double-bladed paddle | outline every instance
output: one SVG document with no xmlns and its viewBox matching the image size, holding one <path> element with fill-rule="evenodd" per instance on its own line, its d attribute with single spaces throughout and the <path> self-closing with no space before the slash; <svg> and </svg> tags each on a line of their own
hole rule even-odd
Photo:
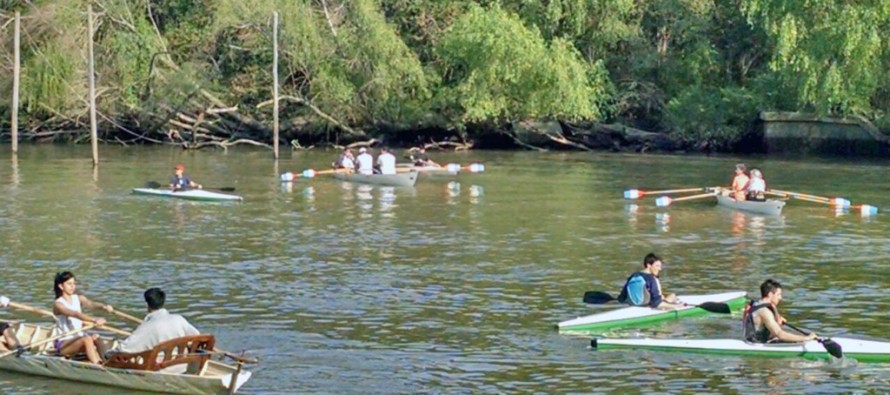
<svg viewBox="0 0 890 395">
<path fill-rule="evenodd" d="M 589 304 L 603 304 L 618 299 L 607 293 L 598 291 L 586 291 L 583 297 L 583 302 Z M 725 314 L 731 314 L 731 309 L 728 304 L 719 302 L 705 302 L 697 305 L 685 304 L 683 306 L 692 307 L 697 307 L 712 313 Z"/>
<path fill-rule="evenodd" d="M 146 188 L 150 188 L 157 189 L 165 185 L 163 185 L 155 181 L 148 181 L 145 185 Z M 234 187 L 221 187 L 219 188 L 204 188 L 202 189 L 207 189 L 223 191 L 224 192 L 233 192 L 237 189 Z"/>
<path fill-rule="evenodd" d="M 839 359 L 843 358 L 843 353 L 841 345 L 828 338 L 817 337 L 815 340 L 819 342 L 826 350 L 829 354 Z M 810 332 L 799 328 L 791 324 L 786 322 L 785 325 L 798 332 L 806 336 L 810 335 Z"/>
</svg>

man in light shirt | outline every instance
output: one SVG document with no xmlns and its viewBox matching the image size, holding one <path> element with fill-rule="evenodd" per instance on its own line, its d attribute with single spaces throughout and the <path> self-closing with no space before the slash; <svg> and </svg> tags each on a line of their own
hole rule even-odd
<svg viewBox="0 0 890 395">
<path fill-rule="evenodd" d="M 358 166 L 358 171 L 360 174 L 364 174 L 368 175 L 373 174 L 373 158 L 366 148 L 362 147 L 359 151 L 359 155 L 355 158 Z"/>
<path fill-rule="evenodd" d="M 381 174 L 386 175 L 391 175 L 396 174 L 396 158 L 389 149 L 385 147 L 381 149 L 381 152 L 377 159 L 377 164 L 380 170 Z"/>
<path fill-rule="evenodd" d="M 144 320 L 133 332 L 129 337 L 122 341 L 109 352 L 139 353 L 153 348 L 164 341 L 187 336 L 191 336 L 201 334 L 198 330 L 186 321 L 181 315 L 171 314 L 163 307 L 165 302 L 165 294 L 160 288 L 151 288 L 145 291 L 144 295 L 149 313 Z"/>
</svg>

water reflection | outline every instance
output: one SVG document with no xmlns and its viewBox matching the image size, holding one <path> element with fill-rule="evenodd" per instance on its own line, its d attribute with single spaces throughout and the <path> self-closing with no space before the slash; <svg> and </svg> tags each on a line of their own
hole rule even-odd
<svg viewBox="0 0 890 395">
<path fill-rule="evenodd" d="M 470 199 L 470 203 L 475 204 L 479 204 L 484 193 L 484 188 L 480 186 L 476 185 L 471 185 L 469 193 Z"/>
<path fill-rule="evenodd" d="M 657 230 L 666 233 L 670 231 L 670 226 L 671 218 L 670 213 L 666 212 L 660 212 L 655 214 L 655 221 L 657 226 Z"/>
</svg>

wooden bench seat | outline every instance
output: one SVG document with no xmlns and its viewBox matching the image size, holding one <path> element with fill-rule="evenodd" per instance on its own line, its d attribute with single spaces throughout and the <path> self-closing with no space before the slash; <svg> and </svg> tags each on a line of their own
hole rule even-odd
<svg viewBox="0 0 890 395">
<path fill-rule="evenodd" d="M 189 371 L 194 373 L 201 372 L 211 356 L 210 351 L 215 347 L 215 339 L 213 335 L 204 334 L 172 339 L 161 343 L 149 350 L 138 353 L 113 353 L 105 363 L 105 367 L 152 371 L 158 371 L 174 365 L 183 364 L 189 364 Z"/>
</svg>

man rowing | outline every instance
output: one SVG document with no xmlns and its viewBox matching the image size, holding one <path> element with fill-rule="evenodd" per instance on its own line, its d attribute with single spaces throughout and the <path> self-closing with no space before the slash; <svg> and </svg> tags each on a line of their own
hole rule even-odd
<svg viewBox="0 0 890 395">
<path fill-rule="evenodd" d="M 439 167 L 439 165 L 428 157 L 425 150 L 425 146 L 421 145 L 409 153 L 409 159 L 413 162 L 415 167 L 423 167 L 427 166 L 434 167 Z"/>
<path fill-rule="evenodd" d="M 746 200 L 747 191 L 746 188 L 750 180 L 750 179 L 746 172 L 746 167 L 744 164 L 740 163 L 735 166 L 735 171 L 731 186 L 731 195 L 735 200 L 740 201 Z"/>
<path fill-rule="evenodd" d="M 743 314 L 744 337 L 746 341 L 754 343 L 789 342 L 803 342 L 816 339 L 817 335 L 813 332 L 805 336 L 797 335 L 786 331 L 781 327 L 787 321 L 779 314 L 777 306 L 782 302 L 782 287 L 780 283 L 771 279 L 767 279 L 760 285 L 761 297 L 759 301 L 752 301 Z"/>
<path fill-rule="evenodd" d="M 635 306 L 648 306 L 655 309 L 668 310 L 679 308 L 685 306 L 678 301 L 675 294 L 670 294 L 666 296 L 662 294 L 659 276 L 663 266 L 662 259 L 653 253 L 649 253 L 644 257 L 642 270 L 631 275 L 627 280 L 618 298 L 618 303 L 625 303 Z"/>
<path fill-rule="evenodd" d="M 133 332 L 129 337 L 122 341 L 109 352 L 139 353 L 153 348 L 162 342 L 181 337 L 197 335 L 201 333 L 185 319 L 181 315 L 171 314 L 164 308 L 165 300 L 165 294 L 160 288 L 150 288 L 143 293 L 148 312 L 143 321 Z"/>
</svg>

